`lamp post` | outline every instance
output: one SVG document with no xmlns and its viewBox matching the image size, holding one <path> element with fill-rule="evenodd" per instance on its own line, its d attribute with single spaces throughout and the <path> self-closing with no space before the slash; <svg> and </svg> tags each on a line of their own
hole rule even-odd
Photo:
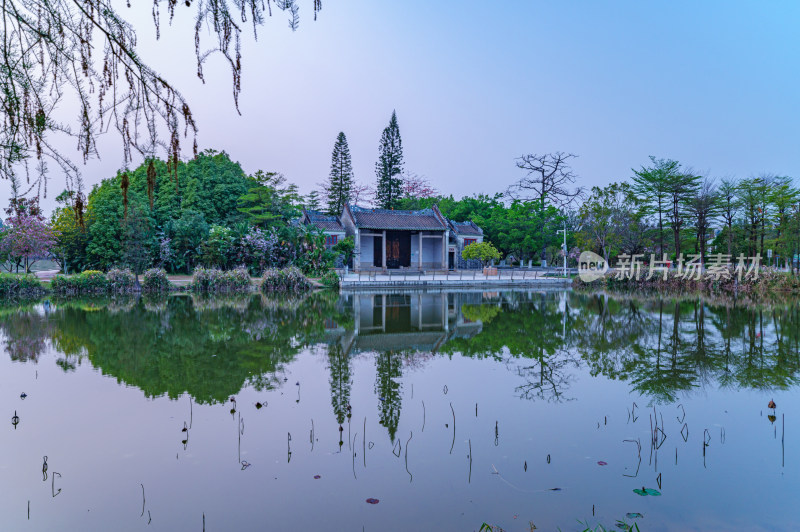
<svg viewBox="0 0 800 532">
<path fill-rule="evenodd" d="M 562 247 L 563 255 L 563 274 L 566 279 L 567 275 L 566 271 L 567 257 L 567 247 L 566 238 L 567 234 L 566 225 L 566 216 L 564 219 L 564 230 L 557 230 L 557 234 L 559 233 L 563 233 L 564 239 Z"/>
</svg>

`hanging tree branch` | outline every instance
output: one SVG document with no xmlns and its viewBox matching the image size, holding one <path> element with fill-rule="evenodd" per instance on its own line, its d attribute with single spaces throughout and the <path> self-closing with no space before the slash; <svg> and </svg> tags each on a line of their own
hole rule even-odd
<svg viewBox="0 0 800 532">
<path fill-rule="evenodd" d="M 84 162 L 98 156 L 96 138 L 113 127 L 121 140 L 124 166 L 128 166 L 134 152 L 150 158 L 160 149 L 166 152 L 167 160 L 175 166 L 181 153 L 183 138 L 193 136 L 193 152 L 197 153 L 197 128 L 188 102 L 169 80 L 159 74 L 139 57 L 136 30 L 118 14 L 109 0 L 0 0 L 2 31 L 0 38 L 0 166 L 0 178 L 13 179 L 23 176 L 36 194 L 46 193 L 47 161 L 55 163 L 64 175 L 67 190 L 76 192 L 70 197 L 81 198 L 82 186 L 78 166 L 54 147 L 54 139 L 73 138 Z M 265 11 L 271 16 L 271 0 L 197 0 L 194 38 L 198 77 L 203 80 L 203 64 L 215 52 L 224 57 L 231 71 L 234 107 L 238 113 L 242 69 L 240 36 L 245 24 L 251 24 L 257 38 L 257 27 L 264 23 Z M 161 28 L 160 3 L 166 2 L 170 23 L 176 14 L 177 0 L 154 0 L 152 14 L 158 40 Z M 299 7 L 295 0 L 274 0 L 277 8 L 289 13 L 289 25 L 294 31 L 299 25 Z M 206 49 L 202 44 L 201 30 L 205 26 L 217 37 L 214 46 Z M 313 0 L 314 19 L 321 8 L 321 0 Z M 63 123 L 65 109 L 75 118 Z M 183 0 L 190 8 L 193 0 Z M 59 108 L 66 101 L 70 107 Z"/>
</svg>

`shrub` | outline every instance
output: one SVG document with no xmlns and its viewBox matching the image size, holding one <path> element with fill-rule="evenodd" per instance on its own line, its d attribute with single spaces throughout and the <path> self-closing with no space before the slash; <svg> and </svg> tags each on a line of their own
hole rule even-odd
<svg viewBox="0 0 800 532">
<path fill-rule="evenodd" d="M 121 269 L 112 268 L 105 274 L 109 285 L 109 289 L 113 292 L 129 292 L 133 290 L 135 282 L 135 277 L 133 273 L 130 269 Z"/>
<path fill-rule="evenodd" d="M 340 284 L 340 278 L 334 270 L 330 270 L 320 278 L 320 283 L 324 286 L 330 288 L 338 288 Z"/>
<path fill-rule="evenodd" d="M 242 291 L 251 289 L 251 282 L 250 275 L 247 268 L 241 266 L 231 270 L 225 271 L 223 274 L 223 280 L 228 289 L 232 291 Z"/>
<path fill-rule="evenodd" d="M 260 289 L 265 292 L 276 291 L 291 291 L 300 292 L 309 290 L 312 286 L 311 282 L 308 279 L 297 267 L 289 267 L 282 269 L 270 269 L 265 271 Z"/>
<path fill-rule="evenodd" d="M 12 274 L 0 273 L 0 297 L 30 296 L 40 294 L 43 290 L 42 286 L 36 276 L 32 274 L 26 274 L 22 275 Z"/>
<path fill-rule="evenodd" d="M 220 283 L 222 271 L 215 268 L 196 267 L 194 271 L 191 283 L 190 284 L 190 288 L 194 290 L 203 291 L 215 290 Z"/>
<path fill-rule="evenodd" d="M 88 270 L 76 275 L 69 276 L 57 275 L 52 279 L 50 287 L 56 293 L 68 294 L 89 293 L 97 293 L 109 291 L 110 283 L 106 276 L 103 272 L 95 270 Z"/>
<path fill-rule="evenodd" d="M 250 289 L 251 285 L 249 274 L 245 267 L 240 267 L 233 270 L 225 271 L 212 268 L 208 269 L 200 267 L 195 269 L 190 288 L 197 291 L 245 291 Z"/>
<path fill-rule="evenodd" d="M 169 280 L 168 280 L 166 271 L 162 268 L 153 268 L 145 271 L 142 278 L 142 290 L 148 292 L 160 292 L 169 291 L 171 286 Z"/>
<path fill-rule="evenodd" d="M 464 247 L 462 251 L 462 257 L 466 260 L 478 259 L 485 268 L 491 260 L 497 260 L 501 257 L 499 252 L 490 242 L 475 242 Z"/>
</svg>

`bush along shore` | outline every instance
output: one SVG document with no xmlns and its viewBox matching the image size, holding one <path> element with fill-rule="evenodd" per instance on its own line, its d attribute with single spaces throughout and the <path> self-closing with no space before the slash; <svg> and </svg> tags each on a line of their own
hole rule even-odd
<svg viewBox="0 0 800 532">
<path fill-rule="evenodd" d="M 638 290 L 674 293 L 683 292 L 700 292 L 710 294 L 721 294 L 732 295 L 743 294 L 754 298 L 773 295 L 800 295 L 800 276 L 768 267 L 761 267 L 756 275 L 751 274 L 739 276 L 732 268 L 718 276 L 703 276 L 699 277 L 679 275 L 676 271 L 668 271 L 666 277 L 661 272 L 647 279 L 647 275 L 626 278 L 612 271 L 607 272 L 603 277 L 587 283 L 578 276 L 573 279 L 573 288 L 583 290 L 603 289 L 613 291 Z"/>
<path fill-rule="evenodd" d="M 62 295 L 97 294 L 112 294 L 131 293 L 139 291 L 146 292 L 157 292 L 168 291 L 171 287 L 164 270 L 155 269 L 146 271 L 143 275 L 139 287 L 136 286 L 136 277 L 130 269 L 112 269 L 105 273 L 95 270 L 88 270 L 72 276 L 57 275 L 50 281 L 50 289 L 53 293 Z"/>
<path fill-rule="evenodd" d="M 35 297 L 50 293 L 61 296 L 127 294 L 138 293 L 165 293 L 184 290 L 201 293 L 245 293 L 255 291 L 258 283 L 253 280 L 245 267 L 226 270 L 198 267 L 194 272 L 190 282 L 184 286 L 174 285 L 163 268 L 152 268 L 139 275 L 138 287 L 135 274 L 129 269 L 112 269 L 105 273 L 97 270 L 89 270 L 73 275 L 55 275 L 49 283 L 40 281 L 34 274 L 22 274 L 0 273 L 0 299 L 24 298 Z M 338 289 L 339 278 L 335 271 L 330 270 L 317 280 L 311 280 L 297 267 L 288 267 L 279 269 L 266 269 L 260 283 L 261 291 L 267 293 L 288 291 L 302 293 L 317 288 Z"/>
<path fill-rule="evenodd" d="M 242 267 L 226 271 L 213 268 L 208 269 L 200 267 L 195 269 L 192 280 L 189 286 L 191 290 L 203 292 L 237 292 L 250 291 L 252 287 L 250 276 L 246 268 Z"/>
<path fill-rule="evenodd" d="M 12 274 L 0 273 L 0 298 L 23 297 L 34 297 L 42 294 L 46 292 L 36 276 L 32 274 L 26 274 L 22 275 Z"/>
<path fill-rule="evenodd" d="M 304 292 L 310 290 L 313 286 L 310 280 L 303 274 L 301 270 L 295 267 L 289 267 L 284 269 L 269 269 L 265 271 L 261 285 L 262 292 L 274 292 L 289 291 L 297 293 Z M 337 279 L 337 287 L 338 285 L 338 277 Z"/>
</svg>

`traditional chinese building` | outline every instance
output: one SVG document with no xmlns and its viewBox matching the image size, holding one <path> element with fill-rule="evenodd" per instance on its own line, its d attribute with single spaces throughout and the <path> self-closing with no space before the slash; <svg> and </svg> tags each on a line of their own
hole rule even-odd
<svg viewBox="0 0 800 532">
<path fill-rule="evenodd" d="M 472 243 L 483 241 L 483 230 L 472 222 L 453 222 L 443 216 L 436 205 L 428 209 L 414 210 L 398 210 L 376 209 L 345 205 L 342 214 L 338 217 L 304 209 L 300 223 L 315 226 L 325 234 L 326 246 L 330 247 L 346 236 L 354 238 L 354 255 L 352 267 L 356 271 L 408 270 L 413 271 L 440 271 L 479 267 L 479 263 L 472 264 L 460 257 L 464 247 Z"/>
<path fill-rule="evenodd" d="M 304 209 L 300 220 L 300 224 L 311 225 L 319 229 L 325 236 L 325 247 L 329 249 L 334 246 L 340 241 L 345 238 L 346 233 L 340 221 L 338 216 L 324 214 L 318 211 Z"/>
<path fill-rule="evenodd" d="M 468 261 L 462 258 L 462 253 L 463 249 L 470 244 L 483 242 L 484 237 L 482 229 L 472 221 L 460 222 L 449 221 L 451 231 L 450 248 L 449 253 L 450 269 L 480 268 L 480 261 L 474 260 Z"/>
</svg>

